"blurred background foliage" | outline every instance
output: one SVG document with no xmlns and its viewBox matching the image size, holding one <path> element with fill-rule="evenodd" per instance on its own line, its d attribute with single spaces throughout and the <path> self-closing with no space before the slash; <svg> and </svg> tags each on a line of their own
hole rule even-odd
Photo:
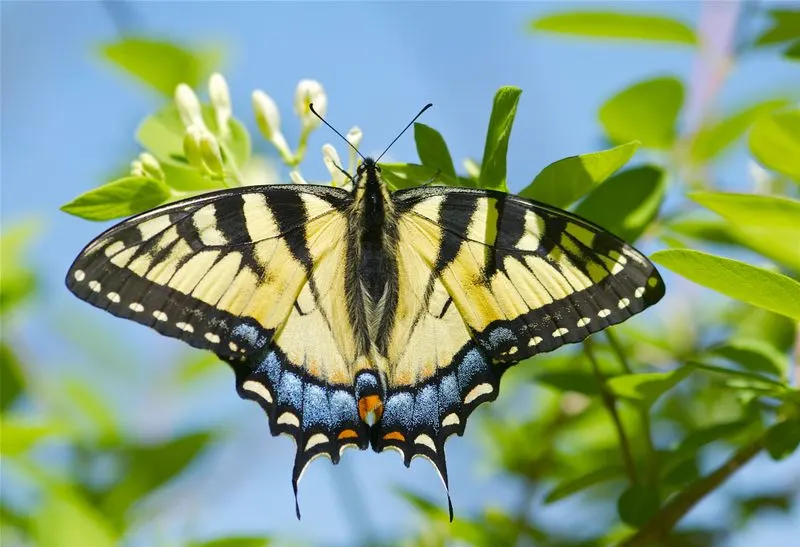
<svg viewBox="0 0 800 547">
<path fill-rule="evenodd" d="M 517 505 L 495 503 L 487 491 L 482 511 L 458 511 L 452 525 L 441 502 L 401 485 L 396 492 L 418 516 L 415 527 L 396 537 L 386 537 L 361 518 L 370 496 L 347 484 L 347 468 L 340 465 L 337 486 L 356 543 L 419 545 L 726 545 L 745 527 L 770 515 L 797 518 L 800 469 L 788 466 L 778 487 L 758 487 L 759 475 L 795 453 L 800 442 L 800 392 L 797 388 L 800 308 L 800 117 L 798 87 L 781 96 L 755 97 L 735 110 L 721 110 L 715 103 L 740 59 L 763 47 L 800 69 L 800 9 L 769 9 L 749 3 L 734 22 L 705 21 L 730 27 L 721 44 L 683 22 L 650 13 L 600 11 L 563 5 L 561 10 L 528 22 L 528 33 L 561 34 L 594 48 L 612 40 L 634 47 L 646 40 L 667 48 L 695 48 L 710 76 L 702 100 L 687 112 L 686 82 L 672 74 L 653 77 L 619 90 L 596 107 L 605 149 L 564 158 L 545 167 L 518 194 L 572 210 L 636 244 L 666 271 L 671 311 L 620 325 L 581 344 L 515 366 L 504 379 L 502 397 L 473 416 L 467 435 L 480 439 L 487 471 L 500 476 L 520 494 Z M 213 470 L 208 454 L 231 439 L 232 423 L 220 414 L 175 425 L 198 404 L 197 391 L 206 402 L 228 386 L 220 380 L 222 367 L 212 355 L 188 350 L 172 358 L 172 368 L 144 369 L 102 320 L 87 326 L 60 322 L 62 342 L 79 350 L 80 363 L 43 363 L 34 348 L 18 342 L 19 319 L 45 303 L 29 250 L 37 238 L 49 237 L 47 223 L 33 219 L 2 226 L 0 285 L 0 411 L 2 474 L 0 529 L 3 545 L 174 545 L 242 547 L 308 542 L 257 527 L 199 540 L 193 530 L 192 507 L 202 507 L 221 485 L 194 491 L 186 485 Z M 225 103 L 212 97 L 199 111 L 218 148 L 190 158 L 180 103 L 171 103 L 179 83 L 202 95 L 212 73 L 220 71 L 225 54 L 218 45 L 197 49 L 128 32 L 120 39 L 100 45 L 95 53 L 110 66 L 163 96 L 162 106 L 138 126 L 135 139 L 150 156 L 135 160 L 131 170 L 72 200 L 62 210 L 93 221 L 122 217 L 183 196 L 229 185 L 299 180 L 308 134 L 303 115 L 296 149 L 289 149 L 277 139 L 275 121 L 256 107 L 254 120 L 219 117 Z M 441 133 L 420 122 L 413 129 L 420 163 L 389 163 L 385 170 L 388 182 L 397 189 L 437 178 L 444 183 L 507 190 L 506 154 L 521 90 L 505 86 L 494 95 L 482 159 L 454 160 Z M 736 180 L 717 180 L 712 166 L 744 140 L 751 167 Z M 719 498 L 726 517 L 683 519 L 705 497 Z M 160 517 L 176 503 L 184 509 L 183 534 L 159 530 Z M 754 476 L 748 493 L 721 488 L 727 479 L 739 472 Z M 766 14 L 770 22 L 756 33 L 742 33 L 743 18 Z M 121 4 L 108 8 L 121 23 L 130 23 L 132 14 Z M 547 506 L 564 506 L 567 518 L 550 518 Z M 130 392 L 145 381 L 153 384 L 153 393 Z M 268 457 L 253 456 L 256 465 L 273 466 Z M 249 435 L 267 435 L 266 427 L 248 429 Z M 328 150 L 326 160 L 348 165 Z M 259 131 L 273 146 L 255 142 Z M 488 101 L 474 111 L 490 113 Z M 69 375 L 70 366 L 87 374 Z"/>
</svg>

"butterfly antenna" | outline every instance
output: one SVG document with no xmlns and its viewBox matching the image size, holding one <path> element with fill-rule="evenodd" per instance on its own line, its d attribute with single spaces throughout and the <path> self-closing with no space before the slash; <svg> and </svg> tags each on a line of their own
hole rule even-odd
<svg viewBox="0 0 800 547">
<path fill-rule="evenodd" d="M 405 132 L 424 112 L 428 109 L 434 105 L 431 103 L 427 103 L 418 113 L 405 127 L 386 148 L 375 161 L 376 164 L 391 147 Z"/>
<path fill-rule="evenodd" d="M 319 114 L 318 114 L 314 108 L 313 103 L 309 103 L 309 107 L 310 111 L 324 123 L 328 127 L 333 131 L 347 143 L 363 160 L 367 160 L 354 145 L 344 136 L 330 124 Z"/>
</svg>

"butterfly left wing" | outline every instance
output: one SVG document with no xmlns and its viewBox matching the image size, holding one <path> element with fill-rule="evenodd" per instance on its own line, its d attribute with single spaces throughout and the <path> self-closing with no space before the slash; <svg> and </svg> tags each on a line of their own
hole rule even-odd
<svg viewBox="0 0 800 547">
<path fill-rule="evenodd" d="M 664 293 L 664 285 L 653 265 L 642 254 L 598 226 L 564 211 L 503 193 L 462 188 L 428 187 L 395 192 L 393 199 L 398 215 L 398 304 L 388 346 L 389 386 L 379 431 L 374 434 L 373 444 L 379 449 L 391 447 L 402 452 L 407 466 L 415 455 L 431 459 L 447 485 L 444 442 L 452 433 L 463 434 L 466 420 L 477 405 L 497 398 L 501 375 L 510 366 L 533 355 L 586 339 L 589 334 L 625 320 L 658 301 Z"/>
</svg>

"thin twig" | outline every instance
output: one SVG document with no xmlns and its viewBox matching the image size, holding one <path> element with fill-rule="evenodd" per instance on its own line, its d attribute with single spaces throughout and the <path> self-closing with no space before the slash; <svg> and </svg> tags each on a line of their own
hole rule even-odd
<svg viewBox="0 0 800 547">
<path fill-rule="evenodd" d="M 653 545 L 664 539 L 681 519 L 702 499 L 717 488 L 733 474 L 759 453 L 765 446 L 765 435 L 763 433 L 750 443 L 740 448 L 730 459 L 709 475 L 698 480 L 690 486 L 676 495 L 643 525 L 635 534 L 620 545 L 620 547 L 644 547 Z"/>
<path fill-rule="evenodd" d="M 608 411 L 611 417 L 618 434 L 623 459 L 626 470 L 632 484 L 638 484 L 639 480 L 631 449 L 630 443 L 624 429 L 616 408 L 616 400 L 614 396 L 607 387 L 604 375 L 601 371 L 598 363 L 592 349 L 590 340 L 586 340 L 583 345 L 584 351 L 589 359 L 600 388 L 601 400 Z"/>
</svg>

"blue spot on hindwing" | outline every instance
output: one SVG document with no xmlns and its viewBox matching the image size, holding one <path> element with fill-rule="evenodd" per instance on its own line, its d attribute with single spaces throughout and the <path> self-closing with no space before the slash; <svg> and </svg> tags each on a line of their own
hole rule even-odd
<svg viewBox="0 0 800 547">
<path fill-rule="evenodd" d="M 263 331 L 252 325 L 242 323 L 235 326 L 231 331 L 232 336 L 237 339 L 237 342 L 245 342 L 251 349 L 258 350 L 265 346 L 268 340 Z"/>
<path fill-rule="evenodd" d="M 414 402 L 413 417 L 413 424 L 415 428 L 430 426 L 434 428 L 438 428 L 439 420 L 437 402 L 437 389 L 432 385 L 425 385 L 417 394 Z"/>
<path fill-rule="evenodd" d="M 477 348 L 473 348 L 465 354 L 461 362 L 457 366 L 458 387 L 462 393 L 474 386 L 474 378 L 484 373 L 489 369 L 489 364 L 484 358 Z"/>
<path fill-rule="evenodd" d="M 281 377 L 280 383 L 277 389 L 278 404 L 287 404 L 298 411 L 301 407 L 303 394 L 303 382 L 298 376 L 290 372 L 285 372 Z"/>
<path fill-rule="evenodd" d="M 305 429 L 313 425 L 324 425 L 330 427 L 332 423 L 331 411 L 329 407 L 327 394 L 324 387 L 311 384 L 306 384 L 303 394 L 303 428 Z"/>
<path fill-rule="evenodd" d="M 414 406 L 414 400 L 412 394 L 405 392 L 400 392 L 392 395 L 385 401 L 382 422 L 386 428 L 397 428 L 405 431 L 409 430 Z"/>
<path fill-rule="evenodd" d="M 439 394 L 438 401 L 440 418 L 455 407 L 459 405 L 461 401 L 461 398 L 455 373 L 451 372 L 451 373 L 441 378 L 439 385 Z"/>
<path fill-rule="evenodd" d="M 257 368 L 257 372 L 265 373 L 267 377 L 273 386 L 277 385 L 280 379 L 282 366 L 275 351 L 270 351 Z"/>
<path fill-rule="evenodd" d="M 342 390 L 334 390 L 330 396 L 330 411 L 332 422 L 332 429 L 337 430 L 345 424 L 351 424 L 358 423 L 359 418 L 356 399 L 352 394 Z"/>
</svg>

